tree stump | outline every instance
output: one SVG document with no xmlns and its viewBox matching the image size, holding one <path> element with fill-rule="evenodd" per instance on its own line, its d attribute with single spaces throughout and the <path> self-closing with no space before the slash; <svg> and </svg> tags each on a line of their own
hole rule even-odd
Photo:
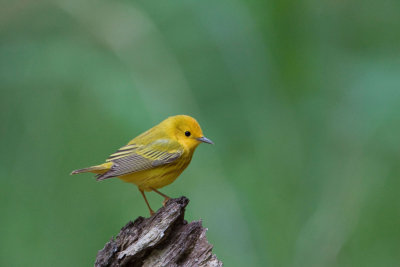
<svg viewBox="0 0 400 267">
<path fill-rule="evenodd" d="M 121 230 L 115 239 L 113 238 L 98 252 L 95 264 L 96 267 L 105 266 L 222 266 L 222 264 L 212 252 L 212 245 L 208 243 L 205 233 L 207 229 L 202 227 L 201 220 L 188 223 L 184 220 L 184 216 L 185 208 L 189 201 L 186 197 L 179 197 L 181 198 L 171 199 L 150 218 L 138 217 L 134 222 L 130 221 Z"/>
</svg>

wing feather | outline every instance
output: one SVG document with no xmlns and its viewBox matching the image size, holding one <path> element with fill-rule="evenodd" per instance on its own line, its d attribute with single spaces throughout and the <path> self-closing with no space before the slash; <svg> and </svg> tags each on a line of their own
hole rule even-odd
<svg viewBox="0 0 400 267">
<path fill-rule="evenodd" d="M 107 162 L 109 162 L 128 155 L 133 153 L 138 147 L 139 149 L 139 145 L 134 144 L 130 144 L 120 148 L 119 150 L 114 153 L 110 155 L 106 161 Z"/>
<path fill-rule="evenodd" d="M 123 147 L 113 154 L 105 161 L 109 162 L 113 162 L 113 165 L 109 171 L 103 174 L 97 175 L 97 180 L 103 180 L 109 178 L 120 176 L 136 172 L 150 169 L 174 162 L 182 156 L 184 149 L 178 142 L 165 139 L 160 139 L 147 145 L 143 145 L 131 144 Z"/>
</svg>

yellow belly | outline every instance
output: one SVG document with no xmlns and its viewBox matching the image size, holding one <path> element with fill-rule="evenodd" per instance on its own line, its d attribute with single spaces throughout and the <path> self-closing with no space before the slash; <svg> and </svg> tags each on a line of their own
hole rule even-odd
<svg viewBox="0 0 400 267">
<path fill-rule="evenodd" d="M 180 175 L 190 162 L 181 162 L 184 163 L 179 165 L 175 164 L 163 166 L 158 167 L 153 169 L 142 171 L 129 174 L 117 177 L 126 182 L 132 183 L 138 186 L 140 190 L 148 191 L 152 191 L 151 187 L 152 188 L 158 189 L 170 184 Z"/>
</svg>

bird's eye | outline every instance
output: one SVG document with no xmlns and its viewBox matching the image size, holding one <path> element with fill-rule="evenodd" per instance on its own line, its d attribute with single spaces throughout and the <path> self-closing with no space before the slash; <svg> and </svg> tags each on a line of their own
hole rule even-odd
<svg viewBox="0 0 400 267">
<path fill-rule="evenodd" d="M 185 134 L 188 138 L 191 134 L 189 131 L 186 131 Z"/>
</svg>

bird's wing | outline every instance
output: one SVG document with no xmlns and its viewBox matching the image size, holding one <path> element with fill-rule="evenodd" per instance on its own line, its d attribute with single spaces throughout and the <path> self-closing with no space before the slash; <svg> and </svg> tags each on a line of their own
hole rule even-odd
<svg viewBox="0 0 400 267">
<path fill-rule="evenodd" d="M 114 161 L 118 159 L 129 155 L 135 153 L 135 151 L 139 148 L 143 146 L 143 145 L 132 144 L 128 144 L 128 145 L 122 147 L 112 154 L 107 158 L 106 162 Z"/>
<path fill-rule="evenodd" d="M 180 158 L 184 151 L 182 145 L 175 141 L 166 139 L 159 139 L 147 145 L 130 144 L 121 148 L 115 153 L 111 155 L 106 161 L 108 162 L 112 161 L 113 165 L 108 172 L 96 176 L 97 180 L 103 180 L 109 178 L 120 176 L 136 172 L 151 169 L 163 165 L 171 163 Z"/>
</svg>

